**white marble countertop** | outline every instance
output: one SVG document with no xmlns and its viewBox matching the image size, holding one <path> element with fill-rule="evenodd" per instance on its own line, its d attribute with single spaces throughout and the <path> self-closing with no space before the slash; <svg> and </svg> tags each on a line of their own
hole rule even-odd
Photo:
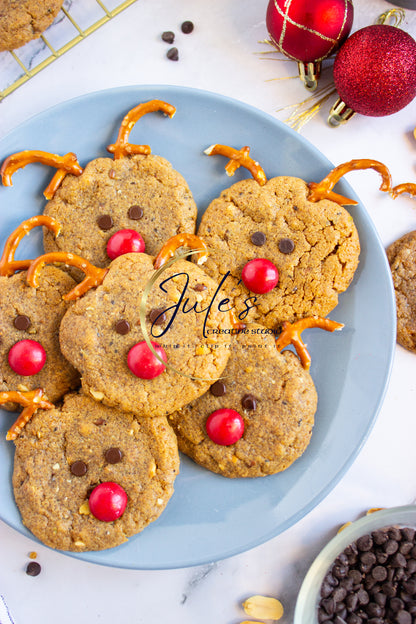
<svg viewBox="0 0 416 624">
<path fill-rule="evenodd" d="M 199 567 L 161 571 L 130 571 L 89 564 L 42 547 L 0 522 L 0 589 L 17 624 L 65 624 L 122 621 L 126 624 L 157 624 L 164 622 L 179 624 L 236 624 L 248 619 L 240 605 L 249 596 L 256 593 L 278 597 L 286 609 L 281 624 L 291 623 L 297 594 L 309 564 L 340 525 L 359 516 L 369 508 L 408 504 L 416 499 L 416 454 L 413 447 L 416 436 L 416 356 L 397 346 L 390 384 L 376 423 L 356 461 L 328 496 L 298 523 L 269 542 L 232 558 Z M 284 121 L 284 114 L 276 112 L 277 108 L 305 99 L 305 90 L 298 80 L 271 81 L 271 79 L 297 73 L 295 64 L 269 61 L 256 54 L 265 48 L 258 42 L 266 37 L 265 14 L 268 0 L 212 0 L 208 2 L 156 0 L 139 0 L 2 101 L 0 105 L 0 138 L 22 121 L 52 105 L 82 94 L 111 87 L 140 84 L 170 84 L 196 87 L 240 99 Z M 396 183 L 416 180 L 416 140 L 412 137 L 416 122 L 416 101 L 400 112 L 384 119 L 356 116 L 345 126 L 334 130 L 326 124 L 326 108 L 302 129 L 302 134 L 335 164 L 358 158 L 374 158 L 387 164 Z M 403 195 L 394 201 L 378 191 L 378 175 L 359 172 L 346 176 L 371 215 L 384 245 L 416 227 L 416 200 Z M 355 16 L 353 31 L 375 22 L 376 17 L 393 6 L 384 0 L 354 0 Z M 168 46 L 159 39 L 163 30 L 175 30 L 180 59 L 175 63 L 164 57 Z M 29 552 L 35 549 L 43 572 L 36 578 L 24 574 Z M 408 11 L 402 27 L 416 37 L 416 11 Z M 191 35 L 180 34 L 180 24 L 187 19 L 194 21 L 195 29 Z"/>
</svg>

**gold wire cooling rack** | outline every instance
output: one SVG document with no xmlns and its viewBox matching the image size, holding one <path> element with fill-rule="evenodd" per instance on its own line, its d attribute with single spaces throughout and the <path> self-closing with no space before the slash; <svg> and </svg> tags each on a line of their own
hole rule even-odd
<svg viewBox="0 0 416 624">
<path fill-rule="evenodd" d="M 88 36 L 132 4 L 138 0 L 125 0 L 121 3 L 115 0 L 82 0 L 78 3 L 68 0 L 64 4 L 53 24 L 37 39 L 14 51 L 0 53 L 0 101 Z"/>
</svg>

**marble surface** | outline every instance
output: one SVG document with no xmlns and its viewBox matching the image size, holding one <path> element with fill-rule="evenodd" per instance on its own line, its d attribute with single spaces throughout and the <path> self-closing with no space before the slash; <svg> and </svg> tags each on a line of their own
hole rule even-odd
<svg viewBox="0 0 416 624">
<path fill-rule="evenodd" d="M 38 545 L 0 522 L 0 594 L 4 596 L 16 624 L 38 624 L 109 623 L 120 619 L 126 624 L 158 624 L 163 621 L 178 624 L 236 624 L 248 619 L 241 607 L 242 600 L 255 593 L 279 597 L 285 608 L 282 624 L 291 623 L 297 594 L 310 563 L 340 525 L 363 514 L 369 508 L 408 504 L 416 499 L 416 470 L 414 405 L 416 400 L 416 356 L 397 346 L 391 381 L 375 426 L 354 464 L 326 498 L 297 524 L 269 542 L 226 560 L 192 568 L 150 572 L 115 569 L 85 563 Z M 296 66 L 292 62 L 274 60 L 258 53 L 268 48 L 259 42 L 266 37 L 265 16 L 267 0 L 212 0 L 208 2 L 156 0 L 140 0 L 3 100 L 0 105 L 0 137 L 33 114 L 78 95 L 111 87 L 139 84 L 168 84 L 192 86 L 240 99 L 284 121 L 289 112 L 276 110 L 304 99 L 307 95 L 298 79 L 283 79 L 296 74 Z M 329 103 L 302 129 L 302 134 L 336 164 L 355 158 L 375 158 L 389 166 L 395 183 L 416 180 L 416 141 L 412 135 L 416 122 L 415 101 L 399 113 L 386 118 L 355 117 L 344 127 L 333 129 L 326 124 Z M 403 196 L 394 201 L 378 191 L 378 174 L 358 171 L 346 177 L 371 215 L 384 245 L 416 227 L 416 200 Z M 379 15 L 393 6 L 384 0 L 355 0 L 354 30 L 373 23 Z M 175 30 L 180 59 L 176 63 L 165 57 L 168 46 L 159 39 L 163 30 Z M 43 572 L 36 578 L 25 575 L 28 553 L 35 550 Z M 416 11 L 407 11 L 402 27 L 416 37 Z M 194 21 L 195 29 L 191 36 L 180 33 L 180 25 L 186 18 Z M 0 55 L 0 74 L 6 71 L 7 55 Z"/>
</svg>

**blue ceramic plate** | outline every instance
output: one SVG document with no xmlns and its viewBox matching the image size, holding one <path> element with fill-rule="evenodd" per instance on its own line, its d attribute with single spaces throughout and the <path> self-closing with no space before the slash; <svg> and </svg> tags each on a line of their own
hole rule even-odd
<svg viewBox="0 0 416 624">
<path fill-rule="evenodd" d="M 210 473 L 183 456 L 174 495 L 160 518 L 125 545 L 106 551 L 75 556 L 90 562 L 132 569 L 164 569 L 196 565 L 225 558 L 263 543 L 293 525 L 327 495 L 354 460 L 370 431 L 383 399 L 391 368 L 395 342 L 395 307 L 390 273 L 383 248 L 372 223 L 363 206 L 359 204 L 350 211 L 359 231 L 362 248 L 360 264 L 352 284 L 330 317 L 345 324 L 343 331 L 332 334 L 317 330 L 304 332 L 313 361 L 311 372 L 318 391 L 319 403 L 312 440 L 304 455 L 283 473 L 265 478 L 232 480 Z M 108 155 L 104 148 L 115 140 L 118 127 L 125 112 L 142 101 L 156 98 L 171 102 L 178 110 L 173 120 L 153 114 L 143 117 L 133 130 L 131 142 L 149 144 L 153 152 L 167 158 L 186 178 L 201 212 L 226 186 L 250 174 L 241 168 L 231 181 L 225 174 L 223 157 L 207 157 L 202 151 L 214 142 L 239 147 L 249 144 L 252 156 L 260 161 L 268 177 L 291 174 L 312 182 L 321 180 L 334 166 L 302 137 L 270 116 L 240 102 L 203 91 L 169 86 L 137 86 L 94 93 L 59 105 L 27 121 L 0 141 L 0 161 L 11 153 L 25 149 L 39 149 L 62 154 L 74 150 L 83 166 L 94 157 Z M 13 188 L 0 187 L 0 247 L 8 235 L 22 220 L 42 211 L 44 204 L 42 191 L 51 177 L 51 168 L 33 164 L 15 175 Z M 32 536 L 23 526 L 13 498 L 11 483 L 14 444 L 5 442 L 4 435 L 11 421 L 10 413 L 2 411 L 0 417 L 0 518 L 25 535 Z M 21 244 L 17 258 L 33 257 L 41 253 L 41 232 L 33 231 Z M 340 182 L 336 190 L 350 197 L 355 195 L 346 182 Z"/>
</svg>

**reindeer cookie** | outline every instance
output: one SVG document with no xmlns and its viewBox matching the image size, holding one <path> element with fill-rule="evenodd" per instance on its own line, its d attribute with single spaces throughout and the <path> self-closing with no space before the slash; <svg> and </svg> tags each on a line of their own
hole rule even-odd
<svg viewBox="0 0 416 624">
<path fill-rule="evenodd" d="M 62 157 L 44 152 L 24 151 L 10 156 L 4 161 L 1 171 L 4 185 L 11 185 L 12 174 L 19 168 L 37 161 L 57 167 L 57 172 L 44 194 L 49 200 L 43 213 L 60 221 L 62 228 L 58 240 L 45 229 L 44 248 L 46 252 L 62 251 L 74 253 L 84 257 L 96 266 L 106 267 L 120 251 L 145 251 L 154 256 L 165 241 L 179 233 L 195 233 L 197 209 L 188 185 L 184 179 L 165 158 L 151 154 L 150 146 L 128 144 L 129 134 L 137 120 L 148 112 L 161 111 L 171 118 L 175 113 L 175 108 L 169 104 L 156 99 L 139 105 L 127 113 L 122 122 L 116 143 L 107 147 L 115 158 L 98 158 L 89 162 L 83 170 L 72 152 Z"/>
<path fill-rule="evenodd" d="M 343 326 L 328 319 L 309 318 L 300 320 L 292 326 L 288 322 L 277 343 L 270 330 L 257 324 L 247 324 L 246 328 L 237 334 L 232 346 L 230 359 L 220 379 L 212 385 L 206 394 L 168 417 L 177 436 L 179 449 L 203 467 L 227 477 L 257 477 L 273 474 L 286 469 L 305 451 L 311 437 L 317 403 L 317 395 L 313 381 L 308 371 L 310 358 L 300 338 L 301 329 L 315 326 L 332 331 Z M 280 352 L 293 338 L 302 360 L 290 351 Z"/>
<path fill-rule="evenodd" d="M 201 248 L 200 261 L 205 258 L 202 242 L 194 235 L 178 235 L 164 246 L 156 259 L 144 253 L 129 253 L 117 257 L 107 269 L 93 267 L 85 260 L 73 254 L 52 253 L 41 256 L 32 263 L 28 275 L 29 282 L 35 287 L 44 263 L 65 262 L 86 272 L 87 276 L 66 298 L 78 297 L 84 290 L 85 284 L 97 287 L 85 294 L 70 307 L 62 320 L 60 330 L 60 343 L 63 354 L 81 374 L 82 386 L 86 394 L 104 403 L 141 416 L 156 416 L 169 414 L 204 393 L 212 382 L 220 376 L 228 359 L 232 316 L 216 299 L 218 286 L 199 266 L 181 259 L 169 258 L 177 247 L 186 246 Z M 143 327 L 140 315 L 142 309 Z"/>
<path fill-rule="evenodd" d="M 141 531 L 161 514 L 173 493 L 174 481 L 180 469 L 176 438 L 165 417 L 140 419 L 101 404 L 81 394 L 72 393 L 65 396 L 62 406 L 36 413 L 15 441 L 16 449 L 14 462 L 13 481 L 14 496 L 25 526 L 41 541 L 52 548 L 80 552 L 110 548 L 123 543 L 131 536 Z"/>
<path fill-rule="evenodd" d="M 59 329 L 61 320 L 70 305 L 61 297 L 76 285 L 74 281 L 65 271 L 53 266 L 47 267 L 40 277 L 38 290 L 34 290 L 26 281 L 27 269 L 32 261 L 14 261 L 14 253 L 21 239 L 34 227 L 42 225 L 58 235 L 60 224 L 50 217 L 36 216 L 22 223 L 8 238 L 0 263 L 0 391 L 29 391 L 42 388 L 50 401 L 54 402 L 62 397 L 65 393 L 79 386 L 79 375 L 70 363 L 62 355 L 59 344 Z M 4 407 L 14 410 L 15 404 L 6 403 Z"/>
<path fill-rule="evenodd" d="M 284 176 L 273 178 L 268 181 L 260 165 L 249 157 L 249 147 L 238 151 L 226 146 L 215 145 L 207 150 L 207 154 L 222 154 L 232 158 L 225 168 L 231 176 L 240 165 L 247 167 L 255 177 L 234 184 L 210 203 L 202 218 L 198 234 L 206 243 L 210 253 L 204 268 L 210 276 L 222 283 L 222 290 L 235 300 L 237 317 L 243 321 L 256 321 L 270 328 L 279 327 L 284 320 L 290 321 L 312 315 L 325 316 L 337 305 L 339 294 L 347 289 L 352 280 L 359 261 L 360 244 L 357 231 L 351 216 L 340 204 L 358 203 L 330 191 L 340 176 L 353 169 L 373 167 L 383 175 L 383 190 L 389 188 L 389 175 L 383 165 L 374 161 L 353 161 L 337 168 L 319 184 L 309 184 L 298 178 Z"/>
</svg>

